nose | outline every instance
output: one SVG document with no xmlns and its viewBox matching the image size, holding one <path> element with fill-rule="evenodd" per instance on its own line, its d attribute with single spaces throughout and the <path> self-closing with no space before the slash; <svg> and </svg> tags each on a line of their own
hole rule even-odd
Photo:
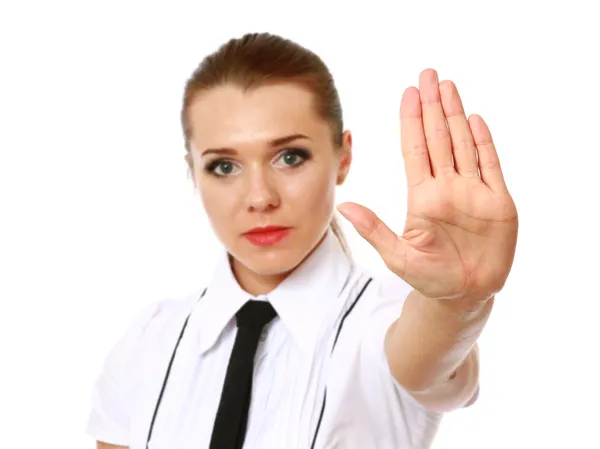
<svg viewBox="0 0 600 449">
<path fill-rule="evenodd" d="M 249 173 L 247 184 L 246 199 L 246 207 L 249 211 L 264 212 L 278 207 L 280 203 L 280 198 L 274 181 L 269 175 L 268 170 L 257 168 Z"/>
</svg>

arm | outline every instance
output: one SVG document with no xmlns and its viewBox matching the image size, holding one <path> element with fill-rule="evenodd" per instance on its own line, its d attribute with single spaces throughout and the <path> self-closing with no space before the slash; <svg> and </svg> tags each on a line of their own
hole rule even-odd
<svg viewBox="0 0 600 449">
<path fill-rule="evenodd" d="M 386 356 L 394 377 L 420 401 L 429 407 L 441 410 L 448 410 L 467 403 L 476 392 L 478 365 L 475 343 L 489 315 L 496 294 L 503 288 L 513 263 L 518 233 L 518 216 L 516 207 L 505 183 L 498 155 L 487 124 L 478 114 L 467 118 L 456 86 L 450 81 L 439 82 L 437 72 L 428 68 L 419 76 L 419 88 L 411 87 L 405 90 L 400 107 L 402 150 L 408 185 L 407 217 L 402 235 L 396 234 L 370 209 L 355 203 L 344 203 L 337 208 L 379 253 L 388 268 L 416 290 L 409 295 L 399 318 L 386 332 Z"/>
<path fill-rule="evenodd" d="M 429 409 L 442 412 L 465 406 L 474 400 L 478 387 L 479 358 L 476 341 L 486 322 L 493 306 L 493 298 L 468 308 L 450 301 L 429 299 L 414 289 L 406 300 L 401 315 L 390 327 L 386 335 L 385 347 L 387 360 L 394 377 L 415 399 Z"/>
<path fill-rule="evenodd" d="M 98 441 L 97 444 L 97 449 L 130 449 L 126 446 L 121 446 L 105 443 Z"/>
</svg>

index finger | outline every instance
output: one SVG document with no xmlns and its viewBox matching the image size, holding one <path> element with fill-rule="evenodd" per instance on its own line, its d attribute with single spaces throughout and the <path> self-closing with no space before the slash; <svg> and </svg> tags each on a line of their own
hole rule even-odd
<svg viewBox="0 0 600 449">
<path fill-rule="evenodd" d="M 408 186 L 413 187 L 418 185 L 432 177 L 429 153 L 426 142 L 422 118 L 422 111 L 419 91 L 416 87 L 412 86 L 405 90 L 402 98 L 400 110 L 401 126 L 401 144 L 407 179 Z"/>
</svg>

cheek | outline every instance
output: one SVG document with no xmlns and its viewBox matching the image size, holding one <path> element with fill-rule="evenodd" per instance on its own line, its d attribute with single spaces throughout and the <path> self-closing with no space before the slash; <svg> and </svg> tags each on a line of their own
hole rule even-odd
<svg viewBox="0 0 600 449">
<path fill-rule="evenodd" d="M 235 208 L 236 196 L 232 194 L 231 189 L 226 186 L 215 183 L 208 181 L 200 183 L 199 190 L 203 205 L 210 221 L 214 223 L 231 222 L 231 216 Z"/>
<path fill-rule="evenodd" d="M 335 191 L 335 177 L 326 167 L 315 170 L 308 170 L 300 176 L 286 179 L 284 184 L 285 194 L 284 200 L 295 212 L 303 217 L 309 218 L 314 217 L 316 213 L 321 216 L 330 213 L 333 206 Z"/>
</svg>

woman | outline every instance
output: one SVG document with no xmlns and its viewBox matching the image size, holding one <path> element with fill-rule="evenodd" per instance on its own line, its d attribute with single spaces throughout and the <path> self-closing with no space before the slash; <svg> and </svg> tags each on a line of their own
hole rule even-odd
<svg viewBox="0 0 600 449">
<path fill-rule="evenodd" d="M 478 393 L 478 353 L 476 341 L 490 313 L 496 293 L 502 288 L 512 266 L 517 236 L 517 213 L 503 178 L 489 130 L 479 115 L 466 119 L 457 90 L 451 81 L 439 83 L 434 69 L 421 72 L 418 88 L 408 87 L 401 101 L 402 147 L 408 184 L 408 214 L 404 231 L 396 235 L 371 210 L 353 203 L 340 204 L 339 211 L 373 245 L 393 274 L 387 279 L 373 279 L 366 270 L 352 261 L 334 216 L 335 186 L 344 183 L 352 161 L 352 136 L 343 127 L 339 98 L 329 71 L 315 54 L 287 39 L 262 33 L 231 40 L 203 61 L 186 85 L 182 117 L 187 152 L 185 156 L 215 234 L 224 246 L 223 257 L 208 285 L 186 298 L 159 302 L 141 315 L 111 352 L 94 391 L 93 408 L 87 428 L 101 448 L 161 449 L 399 448 L 429 448 L 443 413 L 471 404 Z"/>
</svg>

